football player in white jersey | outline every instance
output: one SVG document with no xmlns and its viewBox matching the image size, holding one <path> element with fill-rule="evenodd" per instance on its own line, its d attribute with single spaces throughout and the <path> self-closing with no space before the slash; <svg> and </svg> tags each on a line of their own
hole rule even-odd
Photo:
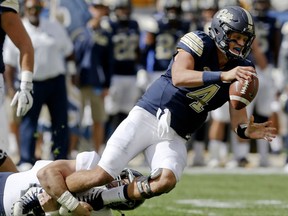
<svg viewBox="0 0 288 216">
<path fill-rule="evenodd" d="M 37 171 L 53 161 L 47 160 L 39 160 L 29 171 L 13 173 L 14 172 L 0 172 L 0 180 L 1 184 L 0 189 L 1 193 L 0 202 L 0 215 L 8 215 L 6 216 L 12 215 L 13 204 L 17 202 L 24 193 L 32 186 L 40 185 L 37 177 Z M 72 171 L 80 170 L 85 169 L 90 169 L 98 163 L 99 157 L 96 153 L 92 152 L 85 152 L 77 155 L 76 160 L 67 160 L 66 164 L 68 168 Z M 10 191 L 13 190 L 13 193 Z"/>
<path fill-rule="evenodd" d="M 40 204 L 43 205 L 42 208 L 50 211 L 45 213 L 45 215 L 59 215 L 59 204 L 55 206 L 56 201 L 51 199 L 42 188 L 37 178 L 37 172 L 42 168 L 51 163 L 53 161 L 47 160 L 38 160 L 32 169 L 28 171 L 15 173 L 11 172 L 0 172 L 0 194 L 2 194 L 0 198 L 0 215 L 6 215 L 23 216 L 32 213 L 35 215 L 44 215 L 44 211 L 40 208 Z M 93 203 L 96 199 L 100 191 L 107 190 L 127 183 L 137 176 L 142 176 L 141 173 L 131 169 L 124 169 L 122 173 L 113 181 L 109 184 L 103 187 L 93 188 L 89 191 L 77 195 L 80 204 L 89 210 L 81 213 L 78 212 L 79 215 L 89 215 L 92 208 L 87 202 Z M 54 164 L 53 168 L 64 173 L 63 175 L 80 170 L 89 170 L 96 166 L 100 158 L 98 154 L 94 152 L 83 152 L 78 154 L 75 160 L 60 160 L 55 163 Z M 131 210 L 144 202 L 129 202 L 115 203 L 111 202 L 108 206 L 102 207 L 90 213 L 96 216 L 112 216 L 111 208 L 117 210 Z M 65 211 L 65 208 L 62 208 L 62 215 Z M 10 192 L 13 188 L 13 193 Z"/>
</svg>

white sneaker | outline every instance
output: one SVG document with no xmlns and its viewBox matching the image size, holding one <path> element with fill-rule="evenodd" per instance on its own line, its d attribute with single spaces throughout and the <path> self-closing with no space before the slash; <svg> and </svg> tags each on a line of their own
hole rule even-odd
<svg viewBox="0 0 288 216">
<path fill-rule="evenodd" d="M 238 161 L 236 160 L 232 160 L 228 162 L 227 162 L 225 167 L 228 169 L 233 169 L 238 167 Z"/>
<path fill-rule="evenodd" d="M 93 207 L 93 210 L 99 210 L 103 208 L 104 207 L 103 200 L 101 194 L 102 193 L 104 189 L 98 187 L 94 187 L 86 191 L 81 193 L 77 193 L 76 196 L 77 197 L 79 201 L 87 202 L 89 204 Z"/>
<path fill-rule="evenodd" d="M 33 212 L 34 215 L 40 215 L 38 216 L 45 215 L 44 211 L 42 209 L 37 197 L 39 193 L 42 193 L 42 187 L 32 187 L 16 202 L 15 202 L 12 208 L 13 208 L 13 216 L 25 216 L 32 212 Z"/>
<path fill-rule="evenodd" d="M 207 164 L 207 167 L 214 168 L 221 166 L 220 165 L 220 164 L 219 160 L 215 159 L 210 160 Z"/>
<path fill-rule="evenodd" d="M 26 163 L 22 163 L 18 165 L 17 166 L 18 171 L 20 171 L 21 172 L 30 170 L 33 166 L 31 163 L 24 162 Z"/>
<path fill-rule="evenodd" d="M 204 157 L 198 156 L 200 157 L 194 157 L 193 161 L 192 166 L 205 166 L 205 161 Z"/>
</svg>

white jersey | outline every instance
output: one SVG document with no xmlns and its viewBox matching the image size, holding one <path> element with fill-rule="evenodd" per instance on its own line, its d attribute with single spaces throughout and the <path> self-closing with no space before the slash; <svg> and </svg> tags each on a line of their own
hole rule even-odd
<svg viewBox="0 0 288 216">
<path fill-rule="evenodd" d="M 47 160 L 40 160 L 35 163 L 32 169 L 24 172 L 14 173 L 9 176 L 6 181 L 3 194 L 4 194 L 3 199 L 3 203 L 5 211 L 6 216 L 10 216 L 12 207 L 15 202 L 26 192 L 28 188 L 34 185 L 39 183 L 38 179 L 36 175 L 39 170 L 53 161 Z M 76 171 L 79 170 L 90 169 L 94 168 L 97 164 L 100 158 L 96 152 L 84 152 L 77 155 L 76 162 Z M 103 209 L 99 214 L 95 211 L 92 215 L 102 215 L 108 216 L 112 215 L 110 209 Z"/>
<path fill-rule="evenodd" d="M 65 62 L 66 61 L 62 61 L 73 52 L 73 44 L 64 27 L 59 23 L 55 21 L 51 21 L 44 18 L 41 18 L 39 26 L 37 28 L 29 22 L 27 18 L 22 18 L 23 24 L 31 39 L 34 49 L 34 56 L 35 60 L 33 76 L 33 81 L 44 81 L 58 76 L 66 73 Z M 11 40 L 7 36 L 4 43 L 3 56 L 4 64 L 8 64 L 16 68 L 19 68 L 19 64 L 20 52 Z M 47 62 L 48 58 L 50 60 Z"/>
</svg>

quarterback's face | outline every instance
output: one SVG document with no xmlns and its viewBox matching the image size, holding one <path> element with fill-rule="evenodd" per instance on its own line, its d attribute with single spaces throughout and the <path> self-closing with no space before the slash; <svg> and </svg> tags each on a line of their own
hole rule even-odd
<svg viewBox="0 0 288 216">
<path fill-rule="evenodd" d="M 233 32 L 228 36 L 230 40 L 229 45 L 229 51 L 236 55 L 241 55 L 241 53 L 243 49 L 249 38 L 245 35 L 240 33 L 234 32 Z"/>
</svg>

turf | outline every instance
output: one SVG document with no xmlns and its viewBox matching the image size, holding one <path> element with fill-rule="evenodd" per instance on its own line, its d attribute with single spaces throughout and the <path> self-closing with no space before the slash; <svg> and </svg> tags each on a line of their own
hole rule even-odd
<svg viewBox="0 0 288 216">
<path fill-rule="evenodd" d="M 142 206 L 132 211 L 124 212 L 126 216 L 202 216 L 284 216 L 288 215 L 288 176 L 280 174 L 257 174 L 253 175 L 233 174 L 185 174 L 174 190 L 167 194 L 147 200 Z M 120 213 L 114 212 L 115 216 L 120 216 Z"/>
</svg>

